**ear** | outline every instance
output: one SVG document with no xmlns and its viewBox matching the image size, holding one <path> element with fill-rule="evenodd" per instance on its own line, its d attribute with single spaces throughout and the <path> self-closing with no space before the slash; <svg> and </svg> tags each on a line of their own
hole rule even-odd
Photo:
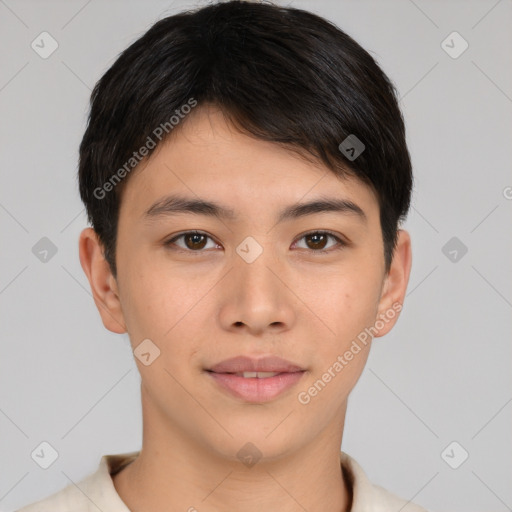
<svg viewBox="0 0 512 512">
<path fill-rule="evenodd" d="M 121 334 L 126 332 L 126 327 L 119 298 L 117 283 L 103 254 L 103 248 L 95 231 L 91 228 L 86 228 L 81 232 L 79 240 L 79 253 L 81 265 L 89 281 L 94 301 L 102 319 L 104 326 L 109 330 L 115 333 Z"/>
<path fill-rule="evenodd" d="M 379 337 L 388 333 L 396 323 L 403 304 L 409 279 L 412 261 L 411 241 L 409 233 L 404 230 L 399 230 L 397 241 L 389 271 L 384 281 L 375 324 L 377 331 L 374 337 Z"/>
</svg>

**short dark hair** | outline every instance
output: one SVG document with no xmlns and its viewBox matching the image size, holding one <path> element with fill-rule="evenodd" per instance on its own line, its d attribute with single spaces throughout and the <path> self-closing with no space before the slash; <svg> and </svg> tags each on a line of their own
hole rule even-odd
<svg viewBox="0 0 512 512">
<path fill-rule="evenodd" d="M 338 176 L 355 176 L 371 187 L 378 197 L 386 267 L 388 271 L 397 239 L 399 224 L 408 213 L 413 179 L 411 162 L 405 138 L 405 129 L 395 87 L 370 54 L 348 35 L 324 18 L 301 9 L 234 0 L 183 12 L 161 19 L 123 52 L 96 84 L 91 95 L 88 124 L 79 149 L 79 191 L 86 208 L 89 221 L 96 232 L 113 275 L 117 274 L 115 252 L 121 193 L 131 168 L 135 168 L 142 153 L 147 160 L 158 145 L 187 121 L 185 105 L 213 105 L 220 108 L 226 118 L 241 132 L 265 141 L 272 141 L 324 164 Z M 354 159 L 354 149 L 349 155 L 339 146 L 350 135 L 355 136 L 364 144 L 364 151 Z M 171 120 L 177 113 L 180 118 L 175 127 Z"/>
</svg>

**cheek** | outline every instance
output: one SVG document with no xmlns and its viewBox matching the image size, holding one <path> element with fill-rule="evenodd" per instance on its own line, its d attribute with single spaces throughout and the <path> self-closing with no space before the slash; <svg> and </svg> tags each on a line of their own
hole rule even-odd
<svg viewBox="0 0 512 512">
<path fill-rule="evenodd" d="M 139 263 L 135 262 L 123 273 L 122 306 L 128 332 L 133 348 L 144 339 L 149 338 L 160 348 L 163 361 L 175 361 L 180 357 L 190 358 L 190 353 L 197 349 L 194 345 L 196 337 L 194 332 L 203 328 L 205 320 L 201 315 L 207 302 L 205 294 L 209 287 L 204 283 L 187 277 L 181 272 L 167 268 L 160 268 L 153 262 Z"/>
<path fill-rule="evenodd" d="M 168 280 L 154 265 L 139 263 L 134 259 L 130 266 L 119 268 L 121 283 L 121 302 L 127 329 L 134 344 L 140 339 L 148 338 L 157 340 L 177 322 L 175 318 L 179 313 L 181 302 L 177 300 L 181 290 L 174 279 L 171 287 L 170 276 Z"/>
<path fill-rule="evenodd" d="M 323 287 L 318 289 L 313 300 L 319 312 L 318 316 L 323 318 L 330 329 L 329 336 L 334 343 L 329 345 L 340 349 L 367 327 L 373 324 L 376 318 L 380 293 L 381 275 L 367 266 L 364 272 L 360 272 L 356 269 L 332 276 L 324 280 Z"/>
<path fill-rule="evenodd" d="M 309 378 L 305 381 L 297 398 L 300 404 L 311 408 L 315 416 L 328 422 L 337 414 L 362 373 L 368 357 L 371 344 L 371 337 L 366 329 L 373 325 L 376 317 L 380 288 L 376 285 L 377 281 L 370 278 L 364 279 L 340 279 L 326 291 L 329 297 L 329 301 L 324 301 L 324 317 L 328 319 L 330 328 L 335 332 L 329 334 L 329 339 L 323 339 L 316 344 Z"/>
</svg>

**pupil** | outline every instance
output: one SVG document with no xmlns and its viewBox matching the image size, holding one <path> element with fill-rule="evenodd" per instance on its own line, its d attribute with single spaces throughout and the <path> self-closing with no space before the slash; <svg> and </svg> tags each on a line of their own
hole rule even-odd
<svg viewBox="0 0 512 512">
<path fill-rule="evenodd" d="M 325 241 L 325 235 L 313 234 L 315 235 L 310 235 L 310 239 L 314 239 L 313 244 L 313 245 L 318 246 L 318 242 L 323 248 L 322 241 Z M 322 240 L 319 240 L 320 239 Z"/>
<path fill-rule="evenodd" d="M 203 236 L 205 235 L 197 234 L 191 234 L 193 235 L 189 235 L 189 240 L 192 239 L 192 244 L 194 247 L 192 248 L 197 248 L 197 244 L 201 245 L 201 244 L 200 240 L 206 237 Z M 199 247 L 202 248 L 202 247 L 203 246 Z M 199 238 L 199 242 L 198 240 Z"/>
</svg>

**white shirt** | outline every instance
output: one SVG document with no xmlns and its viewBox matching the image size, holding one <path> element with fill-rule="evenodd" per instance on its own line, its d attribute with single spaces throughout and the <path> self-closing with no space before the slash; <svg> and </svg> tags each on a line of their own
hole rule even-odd
<svg viewBox="0 0 512 512">
<path fill-rule="evenodd" d="M 97 470 L 76 484 L 72 484 L 40 501 L 28 505 L 15 512 L 98 512 L 98 510 L 105 512 L 131 512 L 121 499 L 114 486 L 111 475 L 117 472 L 136 459 L 140 451 L 119 454 L 104 455 L 101 459 Z M 381 487 L 371 483 L 362 469 L 354 459 L 344 452 L 340 452 L 341 467 L 352 487 L 353 499 L 351 512 L 427 512 L 424 508 L 400 498 Z"/>
</svg>

